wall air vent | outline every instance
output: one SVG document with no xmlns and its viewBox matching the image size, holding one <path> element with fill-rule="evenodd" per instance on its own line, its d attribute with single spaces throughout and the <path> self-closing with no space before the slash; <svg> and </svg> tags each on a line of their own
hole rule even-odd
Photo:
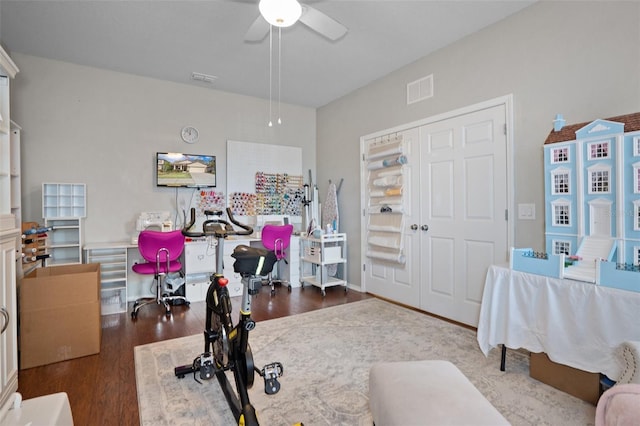
<svg viewBox="0 0 640 426">
<path fill-rule="evenodd" d="M 433 74 L 422 78 L 407 84 L 407 105 L 411 104 L 433 97 Z"/>
<path fill-rule="evenodd" d="M 209 84 L 213 84 L 218 77 L 210 75 L 205 74 L 203 73 L 193 72 L 191 76 L 192 80 L 201 82 Z"/>
</svg>

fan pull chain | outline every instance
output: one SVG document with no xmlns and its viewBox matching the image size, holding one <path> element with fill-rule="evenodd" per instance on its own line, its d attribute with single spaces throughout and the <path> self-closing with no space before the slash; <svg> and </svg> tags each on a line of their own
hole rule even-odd
<svg viewBox="0 0 640 426">
<path fill-rule="evenodd" d="M 271 120 L 272 114 L 272 69 L 273 65 L 272 62 L 273 54 L 272 31 L 273 27 L 274 26 L 270 25 L 269 34 L 269 119 L 268 126 L 270 127 L 274 126 Z"/>
<path fill-rule="evenodd" d="M 277 119 L 278 124 L 282 124 L 281 117 L 281 61 L 281 29 L 279 26 L 278 30 L 279 34 L 278 35 L 278 56 L 279 54 L 278 61 L 278 121 Z"/>
</svg>

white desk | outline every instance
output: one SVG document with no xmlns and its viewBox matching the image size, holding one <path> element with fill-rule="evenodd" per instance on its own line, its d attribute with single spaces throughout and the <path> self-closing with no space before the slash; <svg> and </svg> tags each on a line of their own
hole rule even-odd
<svg viewBox="0 0 640 426">
<path fill-rule="evenodd" d="M 515 271 L 499 266 L 491 266 L 487 273 L 477 333 L 477 339 L 481 349 L 486 356 L 492 348 L 502 344 L 511 349 L 523 348 L 535 353 L 545 352 L 552 361 L 589 372 L 602 373 L 616 381 L 622 372 L 615 358 L 615 349 L 626 340 L 640 341 L 640 293 L 598 286 L 588 283 L 566 279 L 557 279 Z"/>
</svg>

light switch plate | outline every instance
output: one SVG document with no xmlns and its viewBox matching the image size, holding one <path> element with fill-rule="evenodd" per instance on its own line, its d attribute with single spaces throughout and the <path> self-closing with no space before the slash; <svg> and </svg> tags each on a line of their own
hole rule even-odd
<svg viewBox="0 0 640 426">
<path fill-rule="evenodd" d="M 525 220 L 535 220 L 535 204 L 518 204 L 518 219 Z"/>
</svg>

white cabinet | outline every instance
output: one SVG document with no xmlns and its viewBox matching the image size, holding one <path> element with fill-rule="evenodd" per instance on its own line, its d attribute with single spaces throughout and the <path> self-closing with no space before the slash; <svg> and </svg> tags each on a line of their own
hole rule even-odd
<svg viewBox="0 0 640 426">
<path fill-rule="evenodd" d="M 201 301 L 205 300 L 211 274 L 215 271 L 216 265 L 216 247 L 213 243 L 213 238 L 194 238 L 185 242 L 185 246 L 182 258 L 182 263 L 184 268 L 185 280 L 185 297 L 191 302 Z"/>
<path fill-rule="evenodd" d="M 224 265 L 223 274 L 230 281 L 227 285 L 230 296 L 241 296 L 243 291 L 242 278 L 240 274 L 235 272 L 233 266 L 235 260 L 231 255 L 236 247 L 239 245 L 250 245 L 250 241 L 226 240 L 224 244 L 224 252 L 223 261 Z"/>
<path fill-rule="evenodd" d="M 300 284 L 300 277 L 299 273 L 300 269 L 300 244 L 298 236 L 292 236 L 289 248 L 287 249 L 288 261 L 288 277 L 285 277 L 288 281 L 291 287 L 298 287 Z"/>
<path fill-rule="evenodd" d="M 17 166 L 19 171 L 19 153 L 17 158 L 12 152 L 10 108 L 10 80 L 17 74 L 18 70 L 15 64 L 0 46 L 0 230 L 12 229 L 16 228 L 16 219 L 13 215 L 14 212 L 12 208 L 15 204 L 12 191 L 15 187 L 15 182 L 19 182 L 19 178 L 15 180 Z"/>
<path fill-rule="evenodd" d="M 303 287 L 305 283 L 320 287 L 323 297 L 326 293 L 325 288 L 330 286 L 343 285 L 347 291 L 346 269 L 347 265 L 346 252 L 346 234 L 342 233 L 336 234 L 328 234 L 322 235 L 318 238 L 310 237 L 300 237 L 300 282 Z"/>
<path fill-rule="evenodd" d="M 86 263 L 99 263 L 101 274 L 101 314 L 104 315 L 123 312 L 127 312 L 127 276 L 128 272 L 127 259 L 127 246 L 120 243 L 104 243 L 102 244 L 89 244 L 84 247 L 85 254 L 84 258 Z"/>
<path fill-rule="evenodd" d="M 15 148 L 20 146 L 12 133 L 10 113 L 10 80 L 19 72 L 16 66 L 0 45 L 0 255 L 0 407 L 2 407 L 10 395 L 18 389 L 17 327 L 17 306 L 16 293 L 17 265 L 16 260 L 21 218 L 19 208 L 20 202 L 19 151 Z"/>
<path fill-rule="evenodd" d="M 16 248 L 18 233 L 17 229 L 9 231 L 0 231 L 0 333 L 0 406 L 3 406 L 9 395 L 16 391 L 18 386 L 17 326 L 17 317 L 16 268 Z"/>
</svg>

